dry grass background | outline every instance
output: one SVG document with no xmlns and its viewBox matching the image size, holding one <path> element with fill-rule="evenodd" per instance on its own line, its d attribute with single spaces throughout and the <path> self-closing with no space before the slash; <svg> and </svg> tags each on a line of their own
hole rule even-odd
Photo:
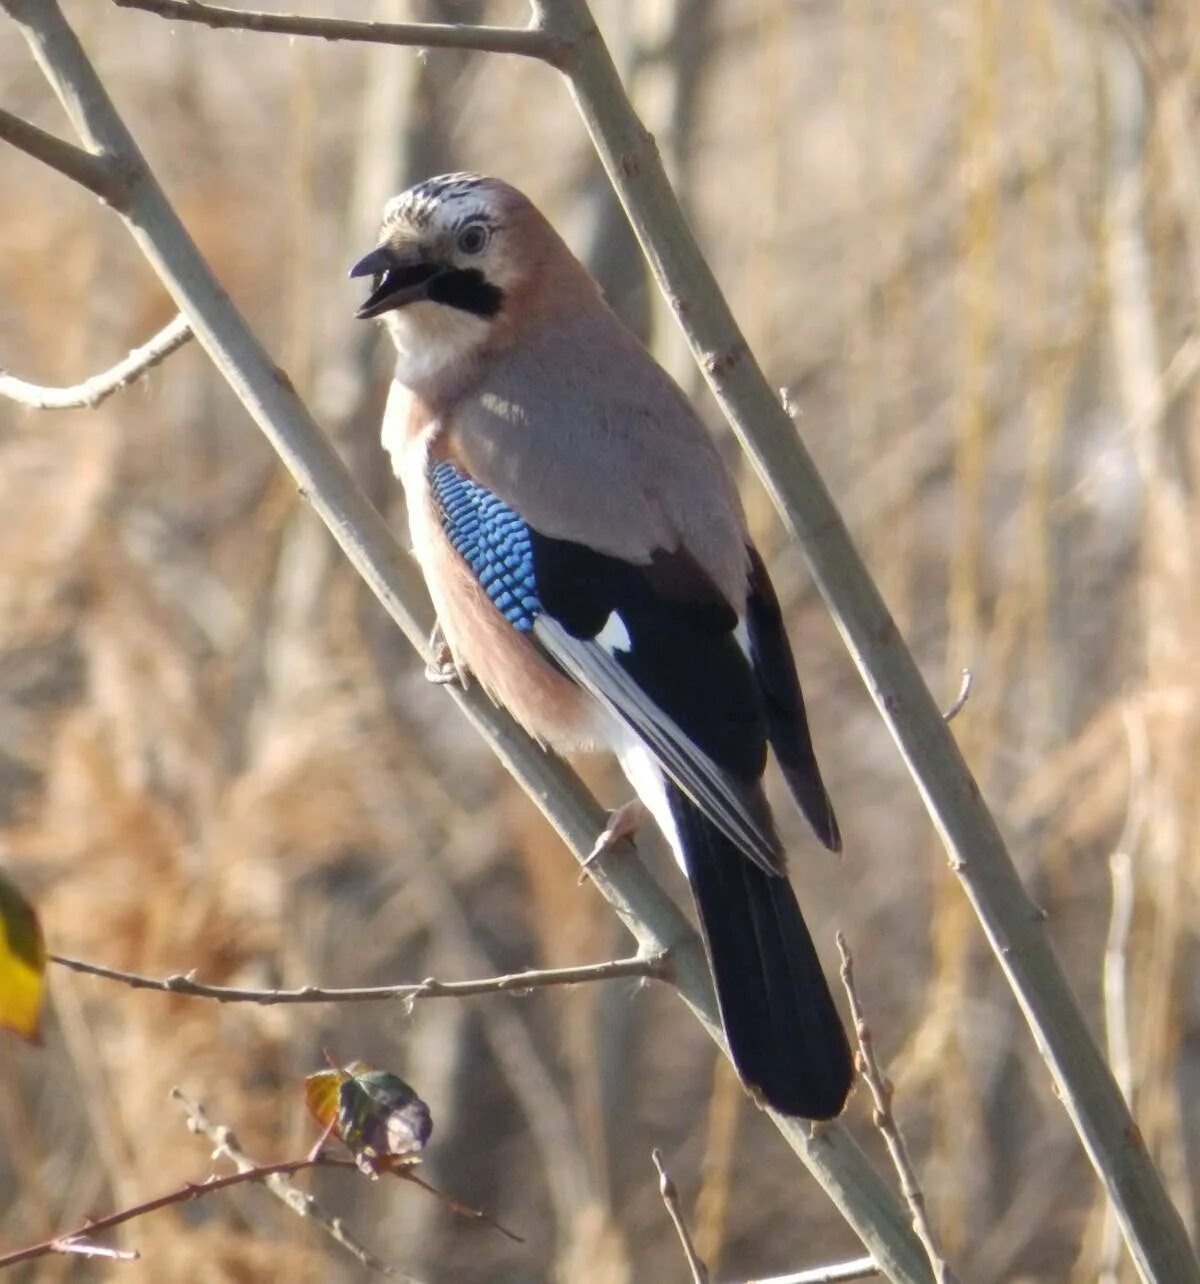
<svg viewBox="0 0 1200 1284">
<path fill-rule="evenodd" d="M 737 314 L 816 455 L 933 686 L 951 700 L 967 664 L 977 685 L 957 728 L 1101 1038 L 1113 853 L 1128 855 L 1134 896 L 1125 1005 L 1136 1115 L 1190 1226 L 1200 1212 L 1200 996 L 1196 923 L 1200 870 L 1195 341 L 1200 285 L 1200 18 L 1188 0 L 1153 4 L 768 0 L 605 0 L 596 11 L 667 156 Z M 611 915 L 383 620 L 202 354 L 192 346 L 99 411 L 37 414 L 0 404 L 0 860 L 39 905 L 53 949 L 122 967 L 249 984 L 367 984 L 601 959 L 625 948 Z M 401 1008 L 223 1009 L 55 972 L 45 1048 L 0 1045 L 0 1237 L 15 1246 L 205 1173 L 206 1155 L 166 1097 L 180 1083 L 263 1159 L 300 1153 L 313 1137 L 297 1085 L 329 1049 L 403 1072 L 435 1110 L 429 1176 L 527 1235 L 523 1246 L 453 1218 L 412 1189 L 325 1176 L 316 1187 L 376 1251 L 428 1281 L 660 1281 L 684 1268 L 655 1188 L 648 1147 L 661 1144 L 718 1277 L 731 1280 L 854 1255 L 853 1238 L 669 993 L 632 984 Z M 514 60 L 317 44 L 180 27 L 78 0 L 67 11 L 204 252 L 384 507 L 399 505 L 375 437 L 386 364 L 354 310 L 344 268 L 370 244 L 381 198 L 422 174 L 469 166 L 508 176 L 546 208 L 681 379 L 696 388 L 555 74 Z M 787 608 L 821 754 L 848 841 L 841 862 L 828 861 L 783 808 L 797 886 L 830 967 L 835 927 L 855 946 L 860 984 L 948 1254 L 970 1281 L 1118 1279 L 1093 1176 L 926 819 L 790 543 L 746 468 L 745 499 Z M 108 364 L 169 318 L 170 305 L 117 226 L 93 201 L 18 154 L 0 150 L 0 362 L 27 378 L 69 383 Z M 38 1263 L 23 1279 L 350 1281 L 362 1272 L 263 1193 L 247 1189 L 132 1224 L 118 1238 L 143 1253 L 138 1264 Z M 55 129 L 63 126 L 15 31 L 0 27 L 3 104 Z M 345 16 L 522 20 L 517 2 L 346 0 Z M 876 1151 L 861 1092 L 848 1116 Z M 588 774 L 614 803 L 622 788 L 599 764 Z"/>
</svg>

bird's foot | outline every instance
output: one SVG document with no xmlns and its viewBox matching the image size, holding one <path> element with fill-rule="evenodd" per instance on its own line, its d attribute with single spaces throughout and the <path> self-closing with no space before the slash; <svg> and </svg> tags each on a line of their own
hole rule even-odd
<svg viewBox="0 0 1200 1284">
<path fill-rule="evenodd" d="M 457 684 L 464 690 L 468 688 L 467 672 L 458 662 L 444 636 L 440 624 L 435 624 L 429 639 L 430 658 L 425 667 L 425 679 L 433 685 L 444 685 Z"/>
<path fill-rule="evenodd" d="M 583 883 L 590 873 L 591 866 L 624 840 L 634 838 L 639 828 L 646 820 L 648 813 L 646 807 L 640 800 L 634 799 L 610 813 L 606 827 L 597 838 L 590 852 L 582 863 L 579 884 Z"/>
</svg>

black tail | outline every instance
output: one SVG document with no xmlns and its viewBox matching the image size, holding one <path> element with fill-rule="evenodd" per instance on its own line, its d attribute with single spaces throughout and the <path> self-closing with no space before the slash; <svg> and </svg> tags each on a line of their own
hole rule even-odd
<svg viewBox="0 0 1200 1284">
<path fill-rule="evenodd" d="M 771 875 L 753 863 L 669 780 L 666 785 L 684 856 L 715 983 L 722 1021 L 736 1068 L 744 1083 L 777 1112 L 812 1119 L 830 1119 L 841 1113 L 853 1079 L 853 1063 L 848 1040 L 788 878 Z"/>
</svg>

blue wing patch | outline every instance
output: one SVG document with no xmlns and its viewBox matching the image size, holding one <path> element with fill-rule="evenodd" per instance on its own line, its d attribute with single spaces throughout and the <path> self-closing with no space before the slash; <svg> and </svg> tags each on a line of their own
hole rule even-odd
<svg viewBox="0 0 1200 1284">
<path fill-rule="evenodd" d="M 429 473 L 431 489 L 446 536 L 474 574 L 492 602 L 518 631 L 529 632 L 543 608 L 537 591 L 530 531 L 518 514 L 482 486 L 464 476 L 447 460 L 434 463 Z"/>
</svg>

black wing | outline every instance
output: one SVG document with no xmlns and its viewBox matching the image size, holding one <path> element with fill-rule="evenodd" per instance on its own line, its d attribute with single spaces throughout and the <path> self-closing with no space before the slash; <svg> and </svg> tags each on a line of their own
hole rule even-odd
<svg viewBox="0 0 1200 1284">
<path fill-rule="evenodd" d="M 686 552 L 656 552 L 648 564 L 638 565 L 532 532 L 533 558 L 542 610 L 532 632 L 550 657 L 633 729 L 680 788 L 740 850 L 766 870 L 782 872 L 782 850 L 759 786 L 766 759 L 767 727 L 763 698 L 751 667 L 736 638 L 737 616 Z"/>
<path fill-rule="evenodd" d="M 738 616 L 686 550 L 658 550 L 646 564 L 635 564 L 531 529 L 509 505 L 443 460 L 431 468 L 431 485 L 446 534 L 514 628 L 530 633 L 550 659 L 634 730 L 673 781 L 744 854 L 771 873 L 783 872 L 783 852 L 760 788 L 769 737 L 795 796 L 824 843 L 838 847 L 837 827 L 813 757 L 800 691 L 779 607 L 760 559 L 752 549 L 747 621 L 751 656 L 745 654 L 736 635 Z"/>
<path fill-rule="evenodd" d="M 821 841 L 832 851 L 841 851 L 841 836 L 831 802 L 823 784 L 811 740 L 803 698 L 779 603 L 759 553 L 750 547 L 751 571 L 746 617 L 752 659 L 764 701 L 770 742 L 791 792 Z"/>
</svg>

